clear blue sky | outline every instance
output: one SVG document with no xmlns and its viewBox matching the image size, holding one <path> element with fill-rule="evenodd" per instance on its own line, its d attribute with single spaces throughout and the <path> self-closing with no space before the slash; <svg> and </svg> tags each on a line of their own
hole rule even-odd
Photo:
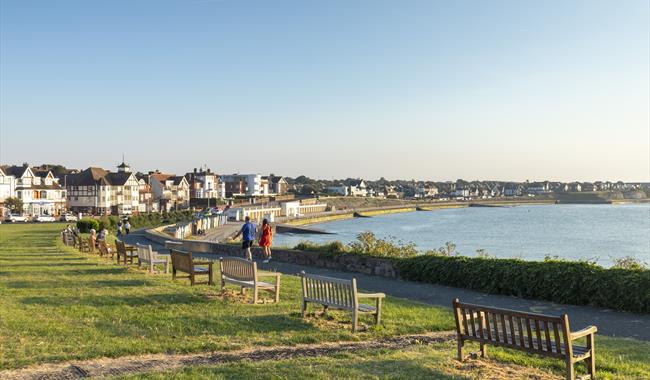
<svg viewBox="0 0 650 380">
<path fill-rule="evenodd" d="M 52 1 L 0 0 L 1 126 L 0 163 L 57 163 L 83 168 L 92 165 L 114 168 L 123 154 L 135 170 L 159 170 L 181 173 L 205 163 L 219 173 L 252 172 L 332 178 L 346 177 L 423 179 L 610 180 L 649 181 L 650 169 L 649 1 L 456 1 Z"/>
</svg>

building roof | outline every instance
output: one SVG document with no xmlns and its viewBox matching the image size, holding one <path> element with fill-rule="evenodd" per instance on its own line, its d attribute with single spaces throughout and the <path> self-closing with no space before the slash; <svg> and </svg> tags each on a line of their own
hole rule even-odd
<svg viewBox="0 0 650 380">
<path fill-rule="evenodd" d="M 66 185 L 77 186 L 92 186 L 96 185 L 103 186 L 123 186 L 133 174 L 129 172 L 122 172 L 114 173 L 98 167 L 90 167 L 76 174 L 68 175 Z"/>
<path fill-rule="evenodd" d="M 2 167 L 2 171 L 8 176 L 13 176 L 16 178 L 21 178 L 29 167 L 24 165 L 22 166 L 11 165 L 13 166 L 6 166 Z"/>
</svg>

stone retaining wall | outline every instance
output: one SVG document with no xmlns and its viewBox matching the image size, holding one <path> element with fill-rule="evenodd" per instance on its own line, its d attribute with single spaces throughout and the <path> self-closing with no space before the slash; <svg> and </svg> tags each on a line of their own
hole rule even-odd
<svg viewBox="0 0 650 380">
<path fill-rule="evenodd" d="M 371 275 L 375 275 L 390 278 L 400 278 L 396 262 L 392 260 L 347 254 L 341 255 L 331 255 L 317 252 L 281 249 L 272 249 L 274 261 L 329 269 L 341 271 L 356 272 Z M 153 230 L 146 230 L 145 234 L 148 239 L 164 245 L 165 241 L 174 241 L 182 244 L 179 249 L 192 252 L 213 255 L 217 258 L 221 256 L 234 256 L 243 257 L 240 245 L 218 243 L 198 240 L 182 240 L 166 237 L 163 233 Z M 263 258 L 262 250 L 257 247 L 253 249 L 253 253 L 256 258 Z"/>
</svg>

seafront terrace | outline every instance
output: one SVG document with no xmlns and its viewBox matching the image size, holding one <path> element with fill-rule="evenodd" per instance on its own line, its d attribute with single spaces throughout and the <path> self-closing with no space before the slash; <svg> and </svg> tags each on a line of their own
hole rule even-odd
<svg viewBox="0 0 650 380">
<path fill-rule="evenodd" d="M 0 378 L 33 378 L 44 375 L 67 374 L 68 378 L 80 378 L 84 374 L 130 378 L 160 378 L 174 375 L 180 378 L 378 378 L 436 378 L 440 379 L 517 378 L 561 379 L 565 370 L 562 362 L 499 348 L 492 348 L 488 359 L 474 359 L 461 363 L 455 360 L 454 322 L 450 307 L 439 307 L 389 295 L 385 301 L 381 326 L 373 327 L 370 319 L 362 319 L 362 331 L 353 335 L 349 328 L 349 314 L 330 310 L 326 315 L 314 308 L 305 320 L 300 317 L 300 284 L 296 276 L 283 275 L 280 303 L 253 305 L 243 302 L 238 291 L 220 292 L 217 286 L 189 286 L 187 281 L 172 281 L 170 275 L 148 273 L 133 266 L 116 265 L 114 259 L 98 257 L 63 245 L 59 235 L 62 225 L 0 225 L 0 372 Z M 599 378 L 646 378 L 650 376 L 650 342 L 597 335 L 596 340 L 599 355 L 597 365 Z M 479 348 L 469 344 L 469 352 Z"/>
</svg>

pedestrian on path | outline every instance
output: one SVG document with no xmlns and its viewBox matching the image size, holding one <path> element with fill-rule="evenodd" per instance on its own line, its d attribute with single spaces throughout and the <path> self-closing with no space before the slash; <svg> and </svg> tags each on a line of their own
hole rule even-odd
<svg viewBox="0 0 650 380">
<path fill-rule="evenodd" d="M 126 234 L 127 236 L 130 232 L 130 230 L 131 226 L 128 220 L 128 218 L 125 222 L 124 226 Z"/>
<path fill-rule="evenodd" d="M 264 248 L 264 252 L 265 258 L 264 263 L 268 263 L 271 259 L 271 249 L 270 249 L 272 242 L 272 229 L 267 219 L 263 219 L 262 226 L 262 231 L 261 236 L 259 242 L 259 246 Z"/>
<path fill-rule="evenodd" d="M 118 221 L 116 227 L 117 231 L 117 235 L 119 238 L 122 234 L 122 222 L 120 221 Z"/>
<path fill-rule="evenodd" d="M 250 216 L 245 216 L 245 222 L 240 230 L 234 237 L 236 240 L 241 234 L 242 238 L 242 250 L 247 260 L 252 261 L 252 254 L 251 250 L 255 236 L 256 232 L 256 228 L 255 224 L 250 221 Z"/>
</svg>

